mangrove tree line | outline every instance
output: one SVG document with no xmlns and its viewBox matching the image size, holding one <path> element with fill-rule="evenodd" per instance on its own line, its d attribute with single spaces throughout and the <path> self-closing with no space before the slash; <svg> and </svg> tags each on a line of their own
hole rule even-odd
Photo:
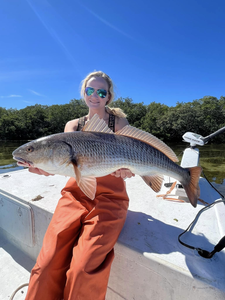
<svg viewBox="0 0 225 300">
<path fill-rule="evenodd" d="M 130 124 L 145 131 L 149 132 L 166 142 L 181 142 L 183 133 L 190 131 L 206 136 L 220 128 L 225 126 L 225 97 L 221 96 L 220 99 L 210 96 L 206 96 L 188 103 L 179 102 L 173 107 L 158 103 L 153 102 L 148 105 L 141 103 L 134 103 L 131 98 L 119 98 L 111 104 L 111 107 L 120 107 L 127 115 L 128 120 Z M 19 110 L 15 109 L 5 109 L 3 104 L 0 108 L 0 140 L 30 140 L 55 133 L 62 132 L 67 121 L 87 114 L 88 110 L 86 106 L 82 100 L 73 99 L 69 103 L 62 105 L 45 106 L 36 104 Z M 213 142 L 225 142 L 225 134 L 221 134 L 214 139 Z"/>
</svg>

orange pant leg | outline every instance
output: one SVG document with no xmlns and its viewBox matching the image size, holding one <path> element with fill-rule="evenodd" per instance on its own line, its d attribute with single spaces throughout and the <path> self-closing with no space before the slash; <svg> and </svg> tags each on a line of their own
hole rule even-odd
<svg viewBox="0 0 225 300">
<path fill-rule="evenodd" d="M 113 248 L 125 221 L 128 205 L 128 199 L 125 188 L 124 181 L 109 175 L 98 179 L 98 186 L 95 200 L 88 199 L 80 190 L 77 186 L 75 180 L 71 178 L 62 192 L 62 197 L 59 202 L 43 241 L 43 245 L 35 266 L 32 271 L 29 287 L 26 300 L 65 300 L 88 299 L 101 300 L 105 298 L 110 269 L 113 258 Z"/>
</svg>

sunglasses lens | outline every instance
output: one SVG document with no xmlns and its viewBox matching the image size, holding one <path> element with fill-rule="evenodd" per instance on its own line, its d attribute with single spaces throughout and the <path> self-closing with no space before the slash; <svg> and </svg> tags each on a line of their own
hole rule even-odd
<svg viewBox="0 0 225 300">
<path fill-rule="evenodd" d="M 107 91 L 103 89 L 98 89 L 97 91 L 97 95 L 102 98 L 105 98 L 107 94 Z M 86 87 L 85 90 L 86 94 L 89 96 L 90 96 L 94 93 L 95 89 L 90 87 Z"/>
<path fill-rule="evenodd" d="M 98 88 L 97 93 L 101 98 L 105 98 L 107 94 L 107 91 L 103 89 L 99 89 Z"/>
<path fill-rule="evenodd" d="M 94 88 L 88 87 L 85 89 L 86 94 L 89 96 L 91 96 L 94 92 Z"/>
</svg>

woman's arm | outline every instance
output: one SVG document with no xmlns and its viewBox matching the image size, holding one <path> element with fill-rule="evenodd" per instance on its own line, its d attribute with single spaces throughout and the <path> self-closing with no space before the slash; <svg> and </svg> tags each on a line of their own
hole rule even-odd
<svg viewBox="0 0 225 300">
<path fill-rule="evenodd" d="M 70 132 L 77 131 L 78 123 L 79 119 L 73 119 L 75 120 L 68 121 L 65 126 L 64 131 L 65 132 Z"/>
</svg>

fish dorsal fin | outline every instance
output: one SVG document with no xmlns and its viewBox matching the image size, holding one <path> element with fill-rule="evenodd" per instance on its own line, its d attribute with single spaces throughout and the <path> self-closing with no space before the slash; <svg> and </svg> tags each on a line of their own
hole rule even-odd
<svg viewBox="0 0 225 300">
<path fill-rule="evenodd" d="M 158 175 L 152 175 L 150 176 L 141 176 L 143 180 L 144 180 L 147 185 L 151 187 L 153 191 L 158 192 L 160 191 L 162 184 L 164 178 L 162 176 Z"/>
<path fill-rule="evenodd" d="M 113 133 L 113 132 L 107 125 L 103 119 L 100 119 L 98 115 L 96 113 L 90 120 L 83 128 L 82 131 L 100 132 L 107 133 Z"/>
<path fill-rule="evenodd" d="M 176 155 L 170 147 L 169 147 L 163 142 L 162 141 L 151 134 L 143 131 L 134 127 L 128 125 L 116 132 L 117 135 L 121 135 L 137 139 L 146 143 L 150 145 L 163 153 L 174 162 L 178 162 L 179 161 Z"/>
</svg>

